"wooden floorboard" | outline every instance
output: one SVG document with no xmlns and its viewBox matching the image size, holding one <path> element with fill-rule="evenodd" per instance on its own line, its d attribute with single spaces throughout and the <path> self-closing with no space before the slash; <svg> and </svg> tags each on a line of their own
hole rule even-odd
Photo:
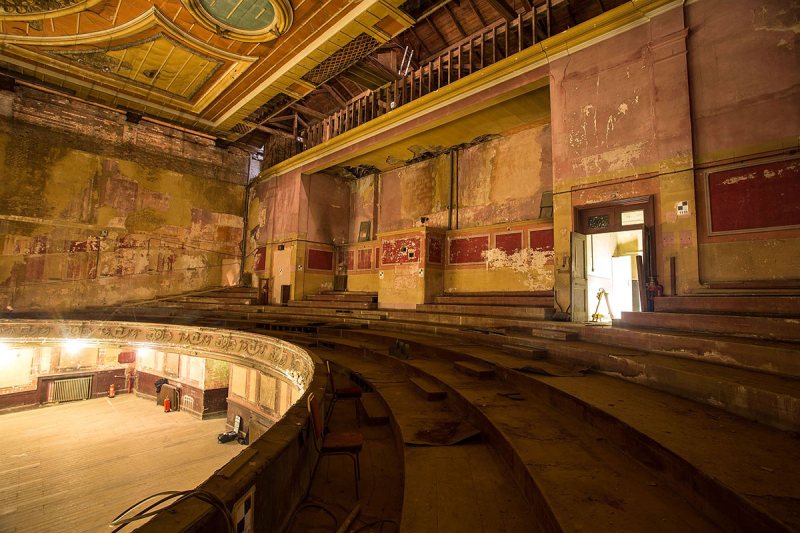
<svg viewBox="0 0 800 533">
<path fill-rule="evenodd" d="M 166 413 L 151 400 L 121 394 L 113 399 L 96 399 L 13 413 L 0 416 L 0 531 L 5 532 L 108 532 L 108 522 L 129 506 L 150 494 L 167 490 L 183 490 L 195 487 L 242 450 L 244 446 L 234 443 L 218 444 L 216 435 L 225 430 L 225 419 L 198 420 L 182 412 Z"/>
</svg>

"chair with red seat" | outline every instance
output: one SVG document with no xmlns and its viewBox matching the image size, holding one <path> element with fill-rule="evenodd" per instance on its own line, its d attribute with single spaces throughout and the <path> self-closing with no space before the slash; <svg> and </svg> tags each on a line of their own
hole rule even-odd
<svg viewBox="0 0 800 533">
<path fill-rule="evenodd" d="M 309 393 L 307 402 L 310 418 L 312 437 L 315 447 L 320 455 L 320 461 L 323 456 L 342 455 L 349 456 L 353 463 L 355 482 L 355 489 L 357 500 L 359 497 L 358 483 L 360 478 L 360 466 L 359 455 L 363 446 L 363 434 L 356 432 L 327 432 L 322 417 L 319 404 L 313 393 Z M 318 460 L 312 472 L 312 480 L 320 463 Z"/>
<path fill-rule="evenodd" d="M 328 382 L 332 397 L 330 405 L 326 414 L 326 419 L 329 419 L 330 416 L 336 403 L 339 399 L 350 400 L 354 400 L 355 411 L 357 424 L 360 425 L 360 420 L 359 416 L 358 403 L 362 396 L 362 389 L 357 386 L 350 386 L 337 388 L 335 382 L 330 361 L 326 360 L 325 362 L 328 376 Z"/>
</svg>

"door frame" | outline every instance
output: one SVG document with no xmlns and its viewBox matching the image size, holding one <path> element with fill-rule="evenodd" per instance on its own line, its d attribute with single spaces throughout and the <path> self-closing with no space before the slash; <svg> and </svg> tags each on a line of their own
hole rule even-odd
<svg viewBox="0 0 800 533">
<path fill-rule="evenodd" d="M 653 279 L 657 284 L 656 249 L 654 240 L 655 234 L 655 200 L 653 195 L 647 195 L 573 207 L 573 221 L 575 232 L 585 235 L 592 235 L 632 230 L 642 230 L 643 246 L 644 279 L 638 283 L 646 283 Z M 644 210 L 643 222 L 638 224 L 622 225 L 622 213 Z M 649 310 L 649 302 L 641 302 L 641 307 L 643 311 Z M 605 221 L 601 218 L 592 221 L 592 217 L 608 217 Z"/>
</svg>

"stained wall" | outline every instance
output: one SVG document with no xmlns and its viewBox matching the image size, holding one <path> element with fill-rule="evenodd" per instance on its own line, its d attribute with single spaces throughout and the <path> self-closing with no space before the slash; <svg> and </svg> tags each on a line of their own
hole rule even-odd
<svg viewBox="0 0 800 533">
<path fill-rule="evenodd" d="M 16 310 L 71 308 L 77 306 L 115 304 L 237 282 L 243 219 L 244 185 L 249 169 L 249 156 L 240 150 L 215 148 L 213 140 L 145 121 L 135 124 L 126 122 L 124 114 L 20 86 L 13 92 L 0 91 L 0 166 L 3 178 L 0 182 L 0 301 Z"/>
</svg>

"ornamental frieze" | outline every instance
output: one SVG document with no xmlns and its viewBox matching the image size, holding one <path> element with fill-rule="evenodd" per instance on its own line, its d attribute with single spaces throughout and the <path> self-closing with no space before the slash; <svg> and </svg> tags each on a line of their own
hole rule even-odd
<svg viewBox="0 0 800 533">
<path fill-rule="evenodd" d="M 0 18 L 21 19 L 34 19 L 49 18 L 87 9 L 93 5 L 99 2 L 99 0 L 0 0 Z"/>
<path fill-rule="evenodd" d="M 303 392 L 313 378 L 314 364 L 308 352 L 299 347 L 271 337 L 249 333 L 203 328 L 157 324 L 141 324 L 129 322 L 53 321 L 40 320 L 0 320 L 0 340 L 7 342 L 48 342 L 57 343 L 72 339 L 87 341 L 108 342 L 118 344 L 122 342 L 135 347 L 145 347 L 167 351 L 182 350 L 193 352 L 198 356 L 216 358 L 259 369 L 278 376 L 284 376 Z"/>
</svg>

